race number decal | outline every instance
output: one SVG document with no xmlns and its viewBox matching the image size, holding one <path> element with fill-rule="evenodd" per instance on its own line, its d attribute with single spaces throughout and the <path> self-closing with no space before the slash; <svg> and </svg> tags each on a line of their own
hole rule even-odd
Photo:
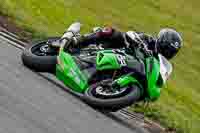
<svg viewBox="0 0 200 133">
<path fill-rule="evenodd" d="M 126 59 L 126 57 L 118 54 L 117 57 L 118 61 L 121 66 L 127 66 Z"/>
</svg>

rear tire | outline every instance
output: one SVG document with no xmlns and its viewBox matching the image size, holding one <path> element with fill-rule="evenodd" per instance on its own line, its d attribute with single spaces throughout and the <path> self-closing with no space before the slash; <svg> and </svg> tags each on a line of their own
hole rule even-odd
<svg viewBox="0 0 200 133">
<path fill-rule="evenodd" d="M 85 95 L 86 99 L 85 100 L 88 104 L 95 108 L 102 110 L 109 111 L 116 111 L 120 109 L 124 108 L 131 105 L 135 102 L 139 100 L 141 96 L 141 88 L 140 88 L 136 85 L 129 86 L 128 90 L 125 94 L 118 97 L 108 98 L 105 99 L 96 97 L 93 92 L 96 87 L 97 89 L 97 84 L 99 83 L 96 83 L 92 85 L 86 90 Z"/>
<path fill-rule="evenodd" d="M 32 50 L 32 49 L 38 45 L 42 45 L 45 44 L 45 46 L 47 41 L 51 41 L 59 39 L 59 37 L 51 37 L 53 38 L 44 39 L 46 40 L 39 41 L 35 43 L 33 43 L 24 50 L 21 57 L 22 59 L 23 64 L 29 68 L 35 71 L 40 72 L 47 72 L 54 73 L 56 69 L 57 60 L 57 56 L 56 55 L 50 56 L 49 55 L 45 56 L 39 56 L 33 53 Z"/>
</svg>

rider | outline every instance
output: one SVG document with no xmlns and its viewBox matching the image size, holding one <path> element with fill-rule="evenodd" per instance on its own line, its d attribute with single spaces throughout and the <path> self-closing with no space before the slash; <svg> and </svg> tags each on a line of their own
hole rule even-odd
<svg viewBox="0 0 200 133">
<path fill-rule="evenodd" d="M 133 48 L 136 46 L 132 43 L 137 43 L 136 38 L 138 38 L 138 37 L 146 44 L 147 50 L 152 51 L 152 53 L 159 53 L 161 54 L 168 59 L 170 59 L 175 56 L 183 44 L 181 35 L 176 31 L 173 29 L 166 28 L 161 30 L 156 38 L 144 33 L 138 33 L 133 31 L 123 32 L 118 31 L 118 30 L 111 27 L 105 27 L 103 28 L 95 28 L 94 32 L 82 36 L 76 37 L 75 37 L 67 44 L 80 48 L 87 46 L 90 44 L 94 44 L 98 43 L 99 44 L 103 44 L 104 49 L 105 48 Z M 70 45 L 65 45 L 68 46 Z"/>
</svg>

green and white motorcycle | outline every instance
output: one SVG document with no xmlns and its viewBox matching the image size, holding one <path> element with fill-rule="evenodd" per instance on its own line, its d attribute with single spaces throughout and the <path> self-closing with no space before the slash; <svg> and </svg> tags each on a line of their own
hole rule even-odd
<svg viewBox="0 0 200 133">
<path fill-rule="evenodd" d="M 159 54 L 155 56 L 147 55 L 144 54 L 144 43 L 138 37 L 139 45 L 131 52 L 124 49 L 102 49 L 96 45 L 92 45 L 82 49 L 77 49 L 69 50 L 64 49 L 66 42 L 71 38 L 79 35 L 80 27 L 80 23 L 73 23 L 68 29 L 62 37 L 58 37 L 50 38 L 34 43 L 26 48 L 23 52 L 22 57 L 23 64 L 33 70 L 39 72 L 49 72 L 55 74 L 55 76 L 65 84 L 67 89 L 74 93 L 82 97 L 84 101 L 95 108 L 113 111 L 126 107 L 136 102 L 145 100 L 152 101 L 157 100 L 160 96 L 161 88 L 166 81 L 172 71 L 172 65 L 168 62 L 166 58 Z"/>
</svg>

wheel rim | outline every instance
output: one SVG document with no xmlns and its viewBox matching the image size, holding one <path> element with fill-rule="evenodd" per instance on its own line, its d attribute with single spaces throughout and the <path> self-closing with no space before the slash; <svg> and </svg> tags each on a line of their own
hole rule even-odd
<svg viewBox="0 0 200 133">
<path fill-rule="evenodd" d="M 48 49 L 49 51 L 49 46 L 48 45 L 44 45 L 40 47 L 40 51 L 46 53 L 47 53 Z"/>
<path fill-rule="evenodd" d="M 42 42 L 36 45 L 31 48 L 31 52 L 35 55 L 40 56 L 52 56 L 57 55 L 58 52 L 56 48 L 50 47 L 49 43 L 48 45 L 48 40 L 47 42 Z"/>
<path fill-rule="evenodd" d="M 112 91 L 110 90 L 105 90 L 102 86 L 98 86 L 96 89 L 96 93 L 103 96 L 115 96 L 120 94 L 124 92 L 126 90 L 124 89 Z"/>
<path fill-rule="evenodd" d="M 112 87 L 112 80 L 104 80 L 102 81 L 95 86 L 94 87 L 92 93 L 95 97 L 100 98 L 104 98 L 102 99 L 107 98 L 113 98 L 122 96 L 127 90 L 127 88 L 123 88 L 117 89 Z"/>
</svg>

